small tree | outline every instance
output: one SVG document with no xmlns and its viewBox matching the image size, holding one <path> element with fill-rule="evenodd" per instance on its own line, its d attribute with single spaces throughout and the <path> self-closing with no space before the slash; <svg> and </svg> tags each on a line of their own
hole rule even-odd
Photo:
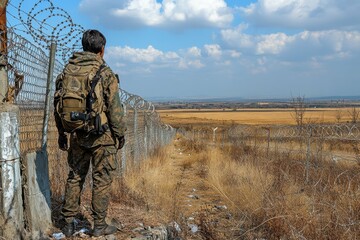
<svg viewBox="0 0 360 240">
<path fill-rule="evenodd" d="M 341 123 L 343 121 L 344 113 L 343 109 L 344 105 L 344 100 L 339 100 L 336 102 L 336 106 L 335 115 L 334 114 L 337 123 Z"/>
<path fill-rule="evenodd" d="M 337 123 L 341 123 L 342 118 L 343 116 L 342 117 L 342 113 L 341 109 L 337 109 L 335 112 L 335 118 L 337 122 Z"/>
<path fill-rule="evenodd" d="M 354 107 L 352 107 L 348 112 L 350 116 L 351 122 L 352 123 L 354 124 L 358 122 L 360 114 L 360 112 L 358 108 Z"/>
<path fill-rule="evenodd" d="M 299 97 L 292 98 L 292 103 L 293 109 L 292 116 L 298 126 L 302 126 L 304 123 L 304 118 L 306 111 L 305 97 L 297 96 Z"/>
</svg>

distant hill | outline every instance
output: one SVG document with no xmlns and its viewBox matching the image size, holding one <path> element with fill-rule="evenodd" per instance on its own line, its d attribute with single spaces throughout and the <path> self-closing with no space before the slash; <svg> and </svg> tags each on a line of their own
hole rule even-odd
<svg viewBox="0 0 360 240">
<path fill-rule="evenodd" d="M 150 100 L 155 104 L 157 109 L 230 109 L 234 110 L 238 109 L 259 108 L 293 108 L 292 98 L 264 99 L 250 99 L 230 97 L 228 98 L 180 98 L 166 99 L 166 98 Z M 338 107 L 342 108 L 349 107 L 360 107 L 360 96 L 329 96 L 327 97 L 319 97 L 305 98 L 305 103 L 307 108 L 327 108 Z"/>
<path fill-rule="evenodd" d="M 254 98 L 232 97 L 213 97 L 215 98 L 209 97 L 151 97 L 146 99 L 153 102 L 160 102 L 158 103 L 165 102 L 288 102 L 292 100 L 292 97 L 286 98 Z M 305 97 L 305 102 L 322 101 L 360 101 L 360 96 L 334 96 L 314 97 Z"/>
</svg>

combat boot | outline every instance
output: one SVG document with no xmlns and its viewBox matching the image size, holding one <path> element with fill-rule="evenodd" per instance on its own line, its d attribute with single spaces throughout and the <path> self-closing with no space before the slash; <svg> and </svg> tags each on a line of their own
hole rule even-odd
<svg viewBox="0 0 360 240">
<path fill-rule="evenodd" d="M 113 234 L 117 232 L 117 228 L 115 226 L 109 225 L 105 223 L 105 224 L 98 225 L 94 225 L 94 230 L 93 228 L 92 236 L 98 237 L 101 236 L 105 235 L 109 235 Z"/>
<path fill-rule="evenodd" d="M 62 229 L 62 233 L 67 237 L 69 237 L 73 235 L 75 231 L 75 229 L 74 222 L 69 222 L 71 223 L 66 223 L 66 224 Z"/>
</svg>

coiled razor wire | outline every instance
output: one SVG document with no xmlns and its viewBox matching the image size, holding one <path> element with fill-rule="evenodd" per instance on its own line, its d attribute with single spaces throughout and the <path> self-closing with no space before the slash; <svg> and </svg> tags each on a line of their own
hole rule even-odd
<svg viewBox="0 0 360 240">
<path fill-rule="evenodd" d="M 8 35 L 8 44 L 9 48 L 8 55 L 8 72 L 10 85 L 15 85 L 18 76 L 22 76 L 22 87 L 14 102 L 20 107 L 20 129 L 21 149 L 23 153 L 39 150 L 41 146 L 42 132 L 42 127 L 44 116 L 44 106 L 46 91 L 46 86 L 49 58 L 45 52 L 34 44 L 17 34 L 13 30 L 9 30 Z M 129 93 L 120 88 L 120 96 L 125 108 L 134 111 L 128 113 L 125 119 L 128 127 L 127 138 L 126 159 L 144 159 L 157 146 L 161 146 L 170 142 L 176 130 L 162 122 L 152 103 L 145 100 L 139 96 Z M 50 154 L 50 158 L 59 154 L 57 148 L 57 130 L 54 123 L 53 117 L 50 122 L 49 132 L 48 147 Z M 62 70 L 64 65 L 60 61 L 56 61 L 54 69 L 54 79 Z M 53 95 L 54 89 L 49 93 Z M 137 116 L 134 115 L 136 110 Z"/>
<path fill-rule="evenodd" d="M 63 9 L 61 7 L 55 6 L 51 0 L 38 0 L 30 9 L 26 9 L 25 0 L 20 0 L 17 7 L 17 13 L 18 15 L 16 19 L 19 23 L 13 23 L 15 27 L 13 28 L 19 28 L 19 24 L 23 26 L 22 30 L 34 40 L 37 45 L 44 49 L 49 49 L 50 44 L 53 42 L 57 44 L 57 55 L 61 58 L 63 62 L 67 61 L 73 52 L 81 49 L 81 39 L 84 29 L 81 25 L 74 23 L 70 15 Z M 16 1 L 12 0 L 10 5 Z"/>
</svg>

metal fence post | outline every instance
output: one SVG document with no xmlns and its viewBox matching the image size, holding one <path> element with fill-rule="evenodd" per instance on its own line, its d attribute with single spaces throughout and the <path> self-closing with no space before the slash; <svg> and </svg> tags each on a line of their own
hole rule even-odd
<svg viewBox="0 0 360 240">
<path fill-rule="evenodd" d="M 163 125 L 161 128 L 160 135 L 161 133 L 160 139 L 161 137 L 161 147 L 165 145 L 165 130 Z"/>
<path fill-rule="evenodd" d="M 153 118 L 150 118 L 150 128 L 148 142 L 149 140 L 149 150 L 150 154 L 151 154 L 154 148 L 154 133 Z"/>
<path fill-rule="evenodd" d="M 267 157 L 269 157 L 270 143 L 270 138 L 271 140 L 270 136 L 271 138 L 270 132 L 270 128 L 266 128 L 267 132 L 267 136 L 268 134 L 267 139 Z"/>
<path fill-rule="evenodd" d="M 138 163 L 138 157 L 139 153 L 138 140 L 138 112 L 136 106 L 134 106 L 134 127 L 133 125 L 134 129 L 134 162 L 137 163 Z"/>
<path fill-rule="evenodd" d="M 311 154 L 311 142 L 312 132 L 312 128 L 310 127 L 309 131 L 307 136 L 308 136 L 307 148 L 306 165 L 305 171 L 306 179 L 306 183 L 308 183 L 309 179 L 310 162 Z"/>
<path fill-rule="evenodd" d="M 148 131 L 147 120 L 146 118 L 147 114 L 148 113 L 144 112 L 144 154 L 145 158 L 147 157 L 148 153 Z"/>
<path fill-rule="evenodd" d="M 119 174 L 123 175 L 126 169 L 126 160 L 127 162 L 126 156 L 127 142 L 125 142 L 125 143 L 122 149 L 121 150 L 121 173 Z M 125 104 L 123 105 L 124 115 L 124 121 L 127 122 L 126 120 L 127 116 L 127 108 Z M 125 136 L 125 141 L 127 141 L 128 141 L 127 136 Z"/>
<path fill-rule="evenodd" d="M 46 152 L 47 142 L 47 135 L 49 119 L 50 111 L 51 95 L 53 78 L 55 59 L 56 47 L 56 43 L 52 42 L 50 48 L 50 55 L 48 73 L 47 79 L 46 96 L 45 102 L 44 117 L 43 123 L 42 142 L 42 150 Z"/>
<path fill-rule="evenodd" d="M 158 125 L 155 125 L 154 123 L 153 130 L 153 150 L 157 147 L 158 143 L 157 141 L 158 137 Z"/>
<path fill-rule="evenodd" d="M 221 146 L 222 150 L 224 148 L 225 140 L 225 131 L 226 130 L 222 129 L 222 133 Z"/>
<path fill-rule="evenodd" d="M 219 127 L 215 127 L 214 129 L 213 127 L 213 141 L 212 139 L 214 146 L 216 143 L 215 144 L 216 141 L 216 131 L 218 128 Z"/>
</svg>

